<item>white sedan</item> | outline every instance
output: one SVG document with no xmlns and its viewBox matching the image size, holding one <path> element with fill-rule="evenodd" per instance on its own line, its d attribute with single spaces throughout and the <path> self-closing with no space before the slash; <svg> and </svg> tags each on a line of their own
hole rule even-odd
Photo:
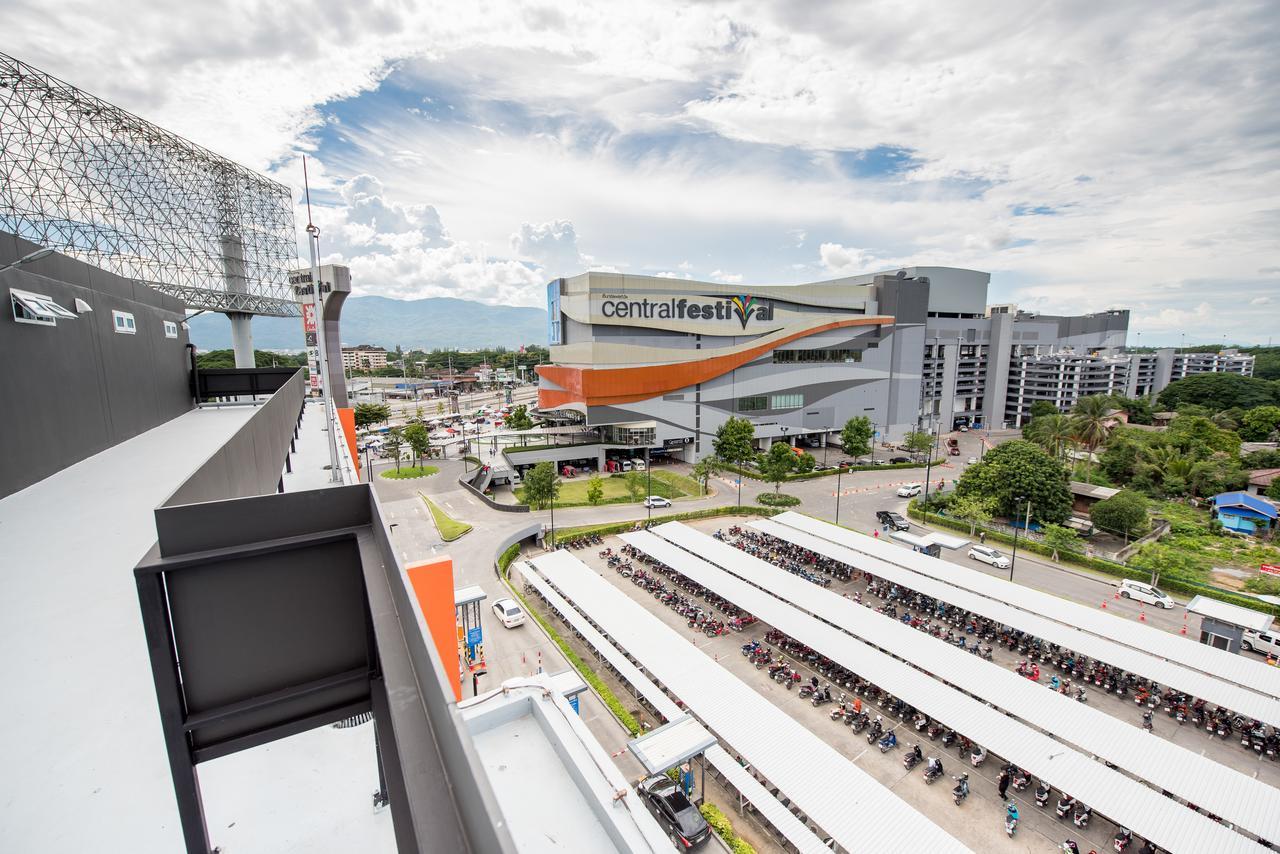
<svg viewBox="0 0 1280 854">
<path fill-rule="evenodd" d="M 650 495 L 644 500 L 643 505 L 648 508 L 668 508 L 672 506 L 672 501 L 660 496 Z"/>
<path fill-rule="evenodd" d="M 503 598 L 495 601 L 492 606 L 495 615 L 505 628 L 511 629 L 523 624 L 526 619 L 526 615 L 520 605 L 510 598 Z"/>
<path fill-rule="evenodd" d="M 909 483 L 898 488 L 896 493 L 898 497 L 908 498 L 918 496 L 921 494 L 923 487 L 921 483 Z"/>
<path fill-rule="evenodd" d="M 1007 569 L 1010 565 L 1010 560 L 996 549 L 989 547 L 979 545 L 971 546 L 968 556 L 972 559 L 980 561 L 1001 569 Z"/>
</svg>

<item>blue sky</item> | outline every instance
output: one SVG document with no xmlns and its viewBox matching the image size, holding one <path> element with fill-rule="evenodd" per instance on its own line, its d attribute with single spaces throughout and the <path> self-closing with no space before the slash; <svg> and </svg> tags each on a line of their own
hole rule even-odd
<svg viewBox="0 0 1280 854">
<path fill-rule="evenodd" d="M 357 7 L 319 0 L 306 27 L 275 3 L 238 4 L 234 38 L 215 38 L 229 13 L 215 2 L 167 16 L 163 5 L 135 0 L 67 0 L 50 9 L 28 0 L 8 0 L 10 19 L 24 22 L 5 50 L 300 189 L 302 154 L 312 158 L 313 197 L 327 259 L 350 264 L 358 291 L 404 298 L 447 295 L 505 304 L 541 304 L 545 280 L 590 268 L 749 283 L 797 282 L 915 264 L 949 264 L 992 272 L 991 300 L 1054 313 L 1129 307 L 1145 344 L 1181 340 L 1264 342 L 1272 334 L 1280 292 L 1280 163 L 1274 93 L 1280 77 L 1278 14 L 1273 3 L 1172 1 L 1089 8 L 1072 5 L 789 3 L 369 3 Z"/>
</svg>

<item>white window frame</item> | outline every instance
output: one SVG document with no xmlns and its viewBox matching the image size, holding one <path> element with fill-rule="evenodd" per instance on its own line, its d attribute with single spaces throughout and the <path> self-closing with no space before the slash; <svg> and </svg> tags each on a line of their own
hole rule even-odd
<svg viewBox="0 0 1280 854">
<path fill-rule="evenodd" d="M 178 338 L 178 326 L 176 322 L 167 320 L 163 322 L 164 334 L 166 338 L 173 339 Z"/>
<path fill-rule="evenodd" d="M 15 322 L 34 325 L 56 326 L 58 317 L 68 319 L 79 319 L 76 314 L 64 308 L 47 295 L 11 288 L 10 292 L 12 315 Z M 24 316 L 24 312 L 31 315 L 31 317 Z"/>
<path fill-rule="evenodd" d="M 112 310 L 112 314 L 113 328 L 116 333 L 133 335 L 137 333 L 135 316 L 132 313 L 119 310 Z"/>
</svg>

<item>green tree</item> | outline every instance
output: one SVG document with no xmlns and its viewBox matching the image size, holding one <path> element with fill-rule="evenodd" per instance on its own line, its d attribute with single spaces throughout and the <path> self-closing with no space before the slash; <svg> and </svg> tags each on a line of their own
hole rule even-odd
<svg viewBox="0 0 1280 854">
<path fill-rule="evenodd" d="M 1270 441 L 1273 434 L 1280 430 L 1280 406 L 1261 406 L 1248 411 L 1244 414 L 1242 423 L 1241 436 L 1244 440 L 1257 442 Z"/>
<path fill-rule="evenodd" d="M 869 417 L 855 417 L 849 419 L 842 428 L 840 435 L 840 443 L 842 451 L 847 455 L 855 458 L 870 453 L 873 436 L 872 426 Z"/>
<path fill-rule="evenodd" d="M 1090 509 L 1090 517 L 1095 526 L 1104 531 L 1132 538 L 1140 537 L 1149 530 L 1148 501 L 1144 496 L 1132 490 L 1122 490 L 1115 495 L 1097 503 Z"/>
<path fill-rule="evenodd" d="M 713 444 L 715 455 L 725 462 L 741 465 L 755 456 L 754 445 L 754 426 L 748 419 L 731 416 L 717 429 Z"/>
<path fill-rule="evenodd" d="M 357 403 L 354 408 L 354 418 L 357 429 L 363 429 L 374 424 L 387 421 L 391 414 L 389 405 L 374 403 Z"/>
<path fill-rule="evenodd" d="M 1218 451 L 1238 458 L 1242 439 L 1237 433 L 1219 428 L 1208 417 L 1179 414 L 1171 423 L 1163 435 L 1163 439 L 1187 456 L 1196 459 L 1203 459 Z"/>
<path fill-rule="evenodd" d="M 768 451 L 759 457 L 759 466 L 763 479 L 775 485 L 775 494 L 779 491 L 781 484 L 796 466 L 796 456 L 791 446 L 784 442 L 774 442 Z"/>
<path fill-rule="evenodd" d="M 406 426 L 403 430 L 403 437 L 409 446 L 413 455 L 413 461 L 415 466 L 419 465 L 421 459 L 429 453 L 430 442 L 427 430 L 421 423 L 413 423 Z"/>
<path fill-rule="evenodd" d="M 928 452 L 934 443 L 934 438 L 933 434 L 923 431 L 911 431 L 906 434 L 903 445 L 909 452 L 922 454 Z"/>
<path fill-rule="evenodd" d="M 1057 524 L 1047 524 L 1042 531 L 1044 545 L 1052 551 L 1052 560 L 1058 561 L 1060 554 L 1078 554 L 1081 550 L 1081 544 L 1078 536 L 1074 530 Z"/>
<path fill-rule="evenodd" d="M 976 495 L 954 496 L 946 508 L 946 514 L 970 524 L 970 537 L 974 536 L 977 526 L 991 522 L 994 499 L 981 497 Z"/>
<path fill-rule="evenodd" d="M 526 405 L 523 404 L 515 407 L 509 416 L 505 419 L 505 426 L 509 429 L 517 431 L 524 431 L 532 429 L 534 425 L 532 418 L 528 414 Z"/>
<path fill-rule="evenodd" d="M 796 457 L 795 470 L 799 473 L 808 473 L 813 471 L 816 466 L 816 460 L 812 455 L 807 452 L 803 452 Z"/>
<path fill-rule="evenodd" d="M 630 496 L 633 501 L 639 500 L 646 490 L 647 476 L 643 473 L 636 471 L 631 471 L 624 474 L 624 484 Z"/>
<path fill-rule="evenodd" d="M 1194 463 L 1186 477 L 1193 496 L 1208 497 L 1224 492 L 1243 489 L 1248 486 L 1248 474 L 1241 468 L 1238 459 L 1222 453 L 1215 453 L 1210 458 Z"/>
<path fill-rule="evenodd" d="M 719 474 L 721 470 L 721 462 L 717 457 L 711 455 L 701 459 L 691 467 L 691 476 L 700 483 L 702 492 L 705 496 L 707 489 L 707 484 L 710 478 Z"/>
<path fill-rule="evenodd" d="M 1090 461 L 1085 470 L 1091 469 L 1093 452 L 1106 442 L 1113 422 L 1110 413 L 1113 408 L 1111 399 L 1105 395 L 1093 395 L 1079 399 L 1072 411 L 1071 422 L 1075 438 L 1085 446 L 1090 454 Z"/>
<path fill-rule="evenodd" d="M 1037 521 L 1060 523 L 1070 516 L 1071 500 L 1066 469 L 1042 449 L 1026 440 L 1014 440 L 1001 444 L 986 452 L 981 462 L 968 467 L 961 476 L 956 492 L 958 498 L 971 496 L 993 500 L 996 513 L 1007 517 L 1024 511 L 1026 507 L 1016 500 L 1021 496 L 1032 501 L 1032 518 Z"/>
<path fill-rule="evenodd" d="M 1061 459 L 1066 447 L 1074 437 L 1075 433 L 1073 420 L 1056 412 L 1036 418 L 1022 430 L 1024 438 L 1034 442 L 1042 447 L 1056 459 Z"/>
<path fill-rule="evenodd" d="M 592 474 L 588 480 L 588 485 L 586 493 L 586 497 L 589 503 L 593 506 L 598 505 L 603 496 L 603 489 L 602 480 L 598 474 Z"/>
<path fill-rule="evenodd" d="M 1270 483 L 1265 491 L 1265 495 L 1271 499 L 1280 500 L 1280 477 L 1277 477 Z"/>
<path fill-rule="evenodd" d="M 1158 406 L 1165 410 L 1180 410 L 1185 403 L 1203 406 L 1214 412 L 1237 407 L 1247 410 L 1277 403 L 1275 387 L 1266 380 L 1229 373 L 1207 373 L 1182 378 L 1171 383 L 1158 395 Z"/>
<path fill-rule="evenodd" d="M 1211 563 L 1198 552 L 1161 543 L 1147 543 L 1141 547 L 1137 553 L 1131 557 L 1128 563 L 1131 568 L 1149 572 L 1154 584 L 1161 575 L 1184 581 L 1203 581 L 1207 579 Z"/>
<path fill-rule="evenodd" d="M 1053 403 L 1043 400 L 1037 400 L 1031 404 L 1029 412 L 1030 416 L 1033 421 L 1042 417 L 1056 415 L 1060 414 L 1058 409 Z"/>
<path fill-rule="evenodd" d="M 394 457 L 396 464 L 396 471 L 399 472 L 401 455 L 403 447 L 403 438 L 400 430 L 393 428 L 388 432 L 383 441 L 383 448 L 386 453 Z"/>
<path fill-rule="evenodd" d="M 1099 456 L 1099 468 L 1111 482 L 1118 484 L 1127 484 L 1134 476 L 1149 446 L 1148 434 L 1130 428 L 1120 427 L 1112 431 L 1105 448 Z"/>
<path fill-rule="evenodd" d="M 556 477 L 556 470 L 554 464 L 548 460 L 537 464 L 525 474 L 524 479 L 523 497 L 526 503 L 537 509 L 543 509 L 557 497 L 560 489 L 560 485 Z"/>
</svg>

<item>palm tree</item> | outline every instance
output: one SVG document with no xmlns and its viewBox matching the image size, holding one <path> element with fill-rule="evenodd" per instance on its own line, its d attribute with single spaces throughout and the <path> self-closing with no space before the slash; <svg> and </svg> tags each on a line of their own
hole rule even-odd
<svg viewBox="0 0 1280 854">
<path fill-rule="evenodd" d="M 1075 439 L 1085 445 L 1089 453 L 1086 469 L 1088 473 L 1095 449 L 1106 442 L 1113 422 L 1111 412 L 1113 408 L 1111 398 L 1103 395 L 1093 395 L 1079 399 L 1072 411 L 1071 422 Z"/>
<path fill-rule="evenodd" d="M 1057 459 L 1061 459 L 1066 446 L 1074 437 L 1075 433 L 1074 426 L 1070 418 L 1060 414 L 1043 415 L 1033 420 L 1027 429 L 1027 437 L 1042 447 Z"/>
</svg>

